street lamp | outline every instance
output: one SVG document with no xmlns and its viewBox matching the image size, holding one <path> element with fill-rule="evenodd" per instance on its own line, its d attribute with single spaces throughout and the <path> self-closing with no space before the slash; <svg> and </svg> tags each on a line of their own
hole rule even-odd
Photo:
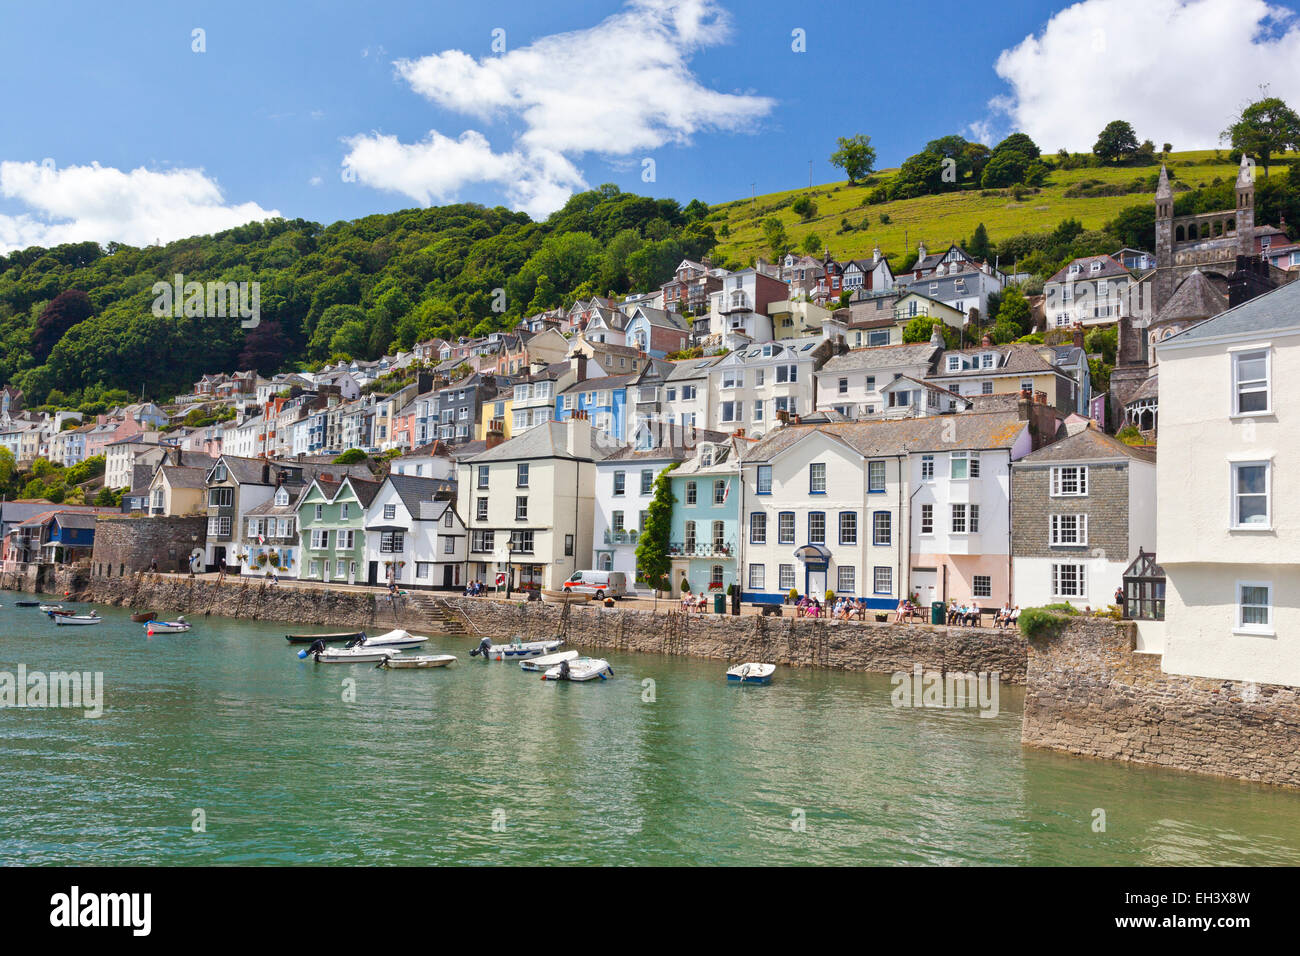
<svg viewBox="0 0 1300 956">
<path fill-rule="evenodd" d="M 513 555 L 515 552 L 517 543 L 512 533 L 508 543 L 508 550 L 506 592 L 507 599 L 511 598 L 513 574 L 512 576 L 513 560 Z"/>
</svg>

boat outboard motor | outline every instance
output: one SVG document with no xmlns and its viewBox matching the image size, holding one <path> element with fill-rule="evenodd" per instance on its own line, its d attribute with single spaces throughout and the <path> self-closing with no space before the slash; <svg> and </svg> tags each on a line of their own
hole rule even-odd
<svg viewBox="0 0 1300 956">
<path fill-rule="evenodd" d="M 306 650 L 299 651 L 298 655 L 299 659 L 305 659 L 309 656 L 322 652 L 326 650 L 326 641 L 319 639 L 311 644 Z"/>
<path fill-rule="evenodd" d="M 493 645 L 490 638 L 484 637 L 476 649 L 471 650 L 470 656 L 477 656 L 481 654 L 486 658 Z"/>
<path fill-rule="evenodd" d="M 560 663 L 558 677 L 559 680 L 567 681 L 570 680 L 570 665 L 568 660 L 565 660 Z"/>
</svg>

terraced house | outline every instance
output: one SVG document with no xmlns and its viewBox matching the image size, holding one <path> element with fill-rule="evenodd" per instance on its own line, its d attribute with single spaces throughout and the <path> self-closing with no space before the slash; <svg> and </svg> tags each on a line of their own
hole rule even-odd
<svg viewBox="0 0 1300 956">
<path fill-rule="evenodd" d="M 392 582 L 402 587 L 451 588 L 462 586 L 462 569 L 467 550 L 467 530 L 454 508 L 455 485 L 451 481 L 405 475 L 390 474 L 380 485 L 369 505 L 365 517 L 365 564 L 367 581 L 373 583 Z"/>
<path fill-rule="evenodd" d="M 365 542 L 365 513 L 380 487 L 380 482 L 349 477 L 337 482 L 318 477 L 313 479 L 299 500 L 297 510 L 299 545 L 301 552 L 298 573 L 299 579 L 341 583 L 385 583 L 377 562 L 367 565 Z"/>
<path fill-rule="evenodd" d="M 680 590 L 684 579 L 692 592 L 723 592 L 737 580 L 737 555 L 740 532 L 740 458 L 748 439 L 732 436 L 719 441 L 699 441 L 694 454 L 672 473 L 671 483 L 675 502 L 673 506 L 670 551 L 672 568 L 671 579 L 675 590 Z"/>
</svg>

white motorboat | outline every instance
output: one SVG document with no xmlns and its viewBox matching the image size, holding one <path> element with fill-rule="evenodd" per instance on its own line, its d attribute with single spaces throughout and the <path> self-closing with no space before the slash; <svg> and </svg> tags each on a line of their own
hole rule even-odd
<svg viewBox="0 0 1300 956">
<path fill-rule="evenodd" d="M 371 663 L 382 662 L 402 653 L 400 649 L 389 647 L 368 647 L 361 645 L 340 648 L 327 646 L 324 641 L 317 641 L 308 648 L 297 652 L 299 659 L 313 658 L 317 663 Z"/>
<path fill-rule="evenodd" d="M 51 615 L 52 620 L 59 626 L 86 625 L 96 625 L 102 623 L 103 619 L 93 612 L 88 615 Z"/>
<path fill-rule="evenodd" d="M 46 613 L 62 611 L 63 609 L 62 604 L 40 604 L 39 608 L 41 611 Z"/>
<path fill-rule="evenodd" d="M 613 669 L 605 659 L 580 658 L 569 661 L 564 661 L 546 671 L 542 679 L 547 680 L 582 682 L 598 679 L 606 680 L 613 676 Z"/>
<path fill-rule="evenodd" d="M 563 640 L 557 639 L 525 642 L 517 637 L 514 642 L 503 644 L 493 644 L 489 638 L 484 638 L 478 647 L 471 651 L 471 656 L 482 655 L 486 660 L 509 661 L 540 657 L 555 651 L 563 645 Z"/>
<path fill-rule="evenodd" d="M 185 621 L 183 616 L 173 622 L 161 621 L 149 621 L 144 626 L 147 634 L 151 635 L 165 633 L 181 633 L 188 632 L 191 628 L 191 624 Z"/>
<path fill-rule="evenodd" d="M 412 655 L 399 657 L 394 656 L 385 658 L 378 666 L 384 668 L 435 668 L 448 666 L 457 659 L 455 655 Z"/>
<path fill-rule="evenodd" d="M 751 684 L 766 684 L 770 683 L 775 670 L 775 664 L 756 662 L 747 662 L 735 666 L 727 670 L 726 675 L 727 681 Z"/>
<path fill-rule="evenodd" d="M 522 670 L 530 672 L 539 672 L 544 671 L 565 661 L 571 661 L 579 657 L 579 652 L 575 650 L 569 650 L 521 661 L 520 666 Z"/>
<path fill-rule="evenodd" d="M 408 648 L 417 646 L 428 641 L 427 637 L 413 635 L 403 629 L 396 629 L 374 637 L 363 635 L 359 641 L 350 642 L 350 646 L 383 647 Z"/>
</svg>

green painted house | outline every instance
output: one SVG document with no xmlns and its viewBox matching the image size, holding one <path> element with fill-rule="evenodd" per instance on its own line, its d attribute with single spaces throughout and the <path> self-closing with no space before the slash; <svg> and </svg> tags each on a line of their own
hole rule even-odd
<svg viewBox="0 0 1300 956">
<path fill-rule="evenodd" d="M 381 482 L 349 477 L 337 483 L 319 478 L 314 479 L 299 500 L 297 514 L 301 556 L 298 566 L 299 579 L 336 583 L 365 583 L 373 577 L 365 564 L 365 512 L 380 487 Z"/>
</svg>

